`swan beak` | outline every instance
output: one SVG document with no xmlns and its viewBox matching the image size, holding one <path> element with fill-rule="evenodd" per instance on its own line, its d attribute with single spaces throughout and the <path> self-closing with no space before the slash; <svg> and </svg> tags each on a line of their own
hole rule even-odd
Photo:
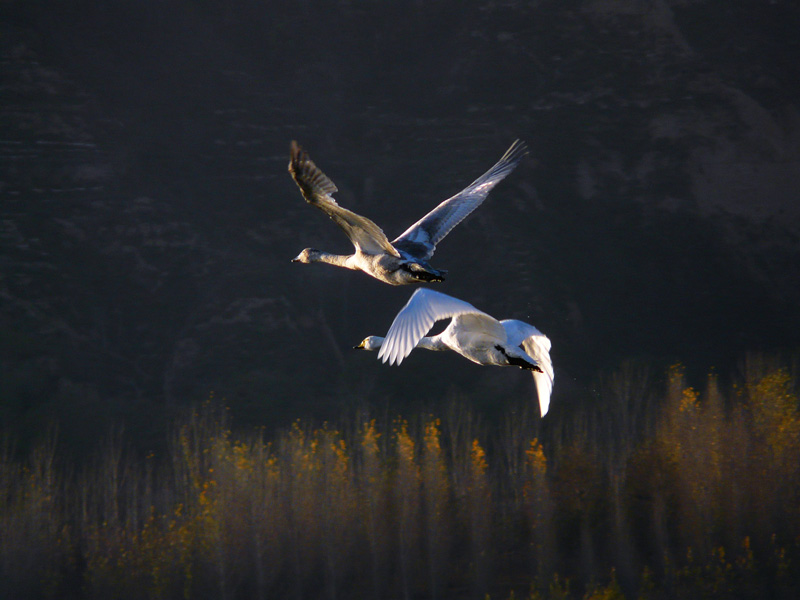
<svg viewBox="0 0 800 600">
<path fill-rule="evenodd" d="M 365 347 L 365 343 L 363 340 L 359 345 L 355 346 L 353 346 L 353 349 L 364 349 Z"/>
</svg>

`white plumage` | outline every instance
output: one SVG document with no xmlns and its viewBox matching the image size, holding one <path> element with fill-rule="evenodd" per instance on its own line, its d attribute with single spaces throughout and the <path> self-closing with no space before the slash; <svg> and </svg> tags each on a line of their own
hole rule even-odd
<svg viewBox="0 0 800 600">
<path fill-rule="evenodd" d="M 385 338 L 378 336 L 369 336 L 356 347 L 371 350 L 379 350 L 378 358 L 386 363 L 399 365 L 415 347 L 436 350 L 449 349 L 480 365 L 516 366 L 533 371 L 542 417 L 547 413 L 554 380 L 553 368 L 549 353 L 551 346 L 550 340 L 535 327 L 522 321 L 512 319 L 499 321 L 464 301 L 432 290 L 422 288 L 415 291 L 407 303 L 396 316 Z M 447 328 L 440 334 L 430 337 L 424 336 L 438 320 L 452 318 Z"/>
</svg>

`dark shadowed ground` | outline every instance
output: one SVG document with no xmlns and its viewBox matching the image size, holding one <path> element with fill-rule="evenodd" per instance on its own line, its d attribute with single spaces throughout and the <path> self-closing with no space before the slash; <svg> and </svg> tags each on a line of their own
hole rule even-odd
<svg viewBox="0 0 800 600">
<path fill-rule="evenodd" d="M 383 334 L 413 288 L 390 288 L 357 273 L 288 262 L 305 246 L 348 252 L 348 241 L 328 219 L 304 203 L 286 171 L 290 139 L 297 139 L 338 186 L 340 204 L 373 218 L 391 238 L 492 165 L 516 137 L 528 141 L 531 156 L 438 249 L 433 264 L 451 273 L 440 289 L 499 317 L 526 319 L 551 336 L 556 373 L 553 415 L 591 395 L 596 376 L 629 359 L 649 361 L 658 368 L 680 360 L 698 377 L 713 367 L 726 376 L 749 351 L 794 351 L 800 338 L 800 77 L 800 10 L 796 2 L 729 1 L 333 2 L 268 3 L 253 0 L 67 1 L 3 0 L 0 14 L 0 424 L 26 438 L 52 420 L 60 421 L 62 438 L 76 444 L 97 437 L 98 428 L 120 421 L 145 440 L 161 439 L 163 424 L 175 409 L 209 397 L 224 399 L 238 423 L 272 427 L 300 417 L 331 419 L 356 405 L 433 406 L 457 396 L 482 410 L 534 398 L 532 380 L 516 370 L 481 369 L 454 355 L 414 355 L 400 368 L 387 368 L 372 356 L 349 350 L 367 334 Z"/>
</svg>

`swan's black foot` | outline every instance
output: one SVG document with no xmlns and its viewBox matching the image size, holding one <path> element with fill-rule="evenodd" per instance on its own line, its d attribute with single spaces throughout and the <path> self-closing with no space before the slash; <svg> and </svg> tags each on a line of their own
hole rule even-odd
<svg viewBox="0 0 800 600">
<path fill-rule="evenodd" d="M 543 372 L 541 368 L 537 364 L 529 362 L 520 357 L 509 354 L 501 345 L 496 345 L 495 348 L 501 352 L 505 356 L 508 361 L 509 365 L 516 366 L 526 370 L 530 370 L 539 372 Z"/>
<path fill-rule="evenodd" d="M 424 267 L 425 266 L 415 263 L 406 263 L 402 268 L 412 275 L 416 281 L 425 283 L 440 282 L 444 281 L 444 275 L 447 271 L 439 271 Z"/>
<path fill-rule="evenodd" d="M 444 277 L 440 275 L 426 272 L 418 272 L 420 273 L 415 273 L 415 275 L 419 281 L 428 283 L 437 282 L 444 282 Z"/>
</svg>

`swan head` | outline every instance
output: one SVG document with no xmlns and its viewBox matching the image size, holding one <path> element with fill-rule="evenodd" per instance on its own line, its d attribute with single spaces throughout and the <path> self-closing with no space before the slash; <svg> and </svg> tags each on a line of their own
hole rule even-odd
<svg viewBox="0 0 800 600">
<path fill-rule="evenodd" d="M 358 345 L 353 347 L 356 349 L 361 349 L 373 351 L 379 350 L 383 344 L 384 338 L 380 336 L 368 336 Z"/>
<path fill-rule="evenodd" d="M 290 261 L 293 262 L 297 262 L 307 264 L 314 262 L 319 262 L 319 258 L 321 253 L 319 250 L 312 248 L 306 248 L 299 254 Z"/>
</svg>

